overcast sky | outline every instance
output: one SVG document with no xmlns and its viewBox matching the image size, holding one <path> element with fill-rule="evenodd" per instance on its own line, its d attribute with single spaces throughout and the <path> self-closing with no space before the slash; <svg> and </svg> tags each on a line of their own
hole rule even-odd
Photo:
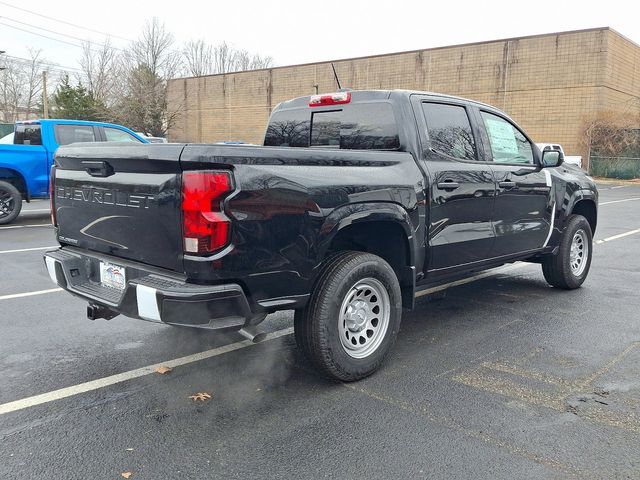
<svg viewBox="0 0 640 480">
<path fill-rule="evenodd" d="M 325 0 L 321 2 L 291 1 L 165 1 L 108 0 L 101 2 L 53 0 L 0 0 L 0 49 L 13 56 L 26 57 L 28 47 L 42 50 L 47 60 L 68 67 L 76 67 L 80 49 L 73 45 L 84 39 L 102 42 L 108 33 L 116 46 L 125 46 L 126 40 L 137 37 L 143 24 L 153 16 L 160 18 L 174 35 L 178 43 L 193 39 L 202 39 L 213 44 L 225 41 L 237 47 L 272 57 L 278 66 L 433 47 L 519 36 L 587 28 L 609 26 L 640 44 L 640 16 L 630 0 L 586 1 L 537 0 L 532 2 L 479 0 L 437 1 L 371 1 Z M 44 38 L 15 28 L 26 30 L 57 39 Z M 26 10 L 69 23 L 63 23 L 30 13 Z"/>
</svg>

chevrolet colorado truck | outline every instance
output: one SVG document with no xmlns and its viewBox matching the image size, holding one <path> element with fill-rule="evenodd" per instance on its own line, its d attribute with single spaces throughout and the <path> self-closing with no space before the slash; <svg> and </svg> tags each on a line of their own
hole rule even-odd
<svg viewBox="0 0 640 480">
<path fill-rule="evenodd" d="M 71 145 L 58 149 L 52 181 L 54 222 L 59 249 L 45 253 L 45 264 L 54 283 L 88 302 L 88 318 L 111 318 L 119 314 L 170 325 L 249 333 L 271 312 L 293 309 L 296 344 L 322 372 L 335 379 L 353 382 L 379 369 L 399 332 L 402 309 L 412 309 L 416 292 L 513 261 L 539 262 L 548 284 L 561 289 L 575 289 L 586 280 L 592 256 L 592 235 L 596 228 L 598 193 L 592 179 L 576 167 L 564 165 L 561 151 L 540 151 L 520 127 L 501 111 L 482 103 L 439 94 L 395 91 L 349 91 L 299 98 L 278 104 L 269 120 L 263 146 L 174 144 L 162 145 Z"/>
<path fill-rule="evenodd" d="M 124 126 L 100 122 L 58 119 L 44 119 L 16 122 L 12 136 L 7 136 L 12 144 L 0 143 L 0 224 L 8 224 L 17 218 L 21 210 L 23 200 L 29 201 L 34 198 L 49 198 L 49 176 L 55 152 L 59 146 L 76 142 L 111 141 L 125 141 L 146 143 L 148 142 Z"/>
</svg>

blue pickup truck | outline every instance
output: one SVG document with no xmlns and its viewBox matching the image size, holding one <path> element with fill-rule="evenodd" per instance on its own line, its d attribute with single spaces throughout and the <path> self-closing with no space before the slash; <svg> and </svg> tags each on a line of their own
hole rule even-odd
<svg viewBox="0 0 640 480">
<path fill-rule="evenodd" d="M 0 144 L 0 224 L 10 223 L 19 215 L 23 200 L 29 201 L 34 198 L 46 198 L 49 194 L 49 177 L 55 151 L 59 146 L 80 142 L 126 142 L 149 143 L 144 138 L 123 126 L 106 123 L 85 121 L 48 119 L 41 120 L 17 122 L 13 133 L 13 144 Z"/>
</svg>

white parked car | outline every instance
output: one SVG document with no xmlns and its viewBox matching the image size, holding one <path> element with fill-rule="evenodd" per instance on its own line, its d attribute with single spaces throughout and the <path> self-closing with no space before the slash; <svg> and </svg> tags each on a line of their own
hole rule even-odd
<svg viewBox="0 0 640 480">
<path fill-rule="evenodd" d="M 13 144 L 14 140 L 14 133 L 12 132 L 7 135 L 1 138 L 0 139 L 0 144 Z"/>
<path fill-rule="evenodd" d="M 562 152 L 564 157 L 564 162 L 568 164 L 572 164 L 582 168 L 582 156 L 567 156 L 564 152 L 562 147 L 560 144 L 544 143 L 536 143 L 541 152 L 546 148 Z"/>
</svg>

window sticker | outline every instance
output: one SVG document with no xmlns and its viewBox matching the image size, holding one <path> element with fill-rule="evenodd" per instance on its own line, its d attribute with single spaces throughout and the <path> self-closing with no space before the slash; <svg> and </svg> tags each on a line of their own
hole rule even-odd
<svg viewBox="0 0 640 480">
<path fill-rule="evenodd" d="M 490 140 L 491 146 L 494 154 L 508 154 L 516 156 L 518 155 L 518 148 L 513 129 L 511 125 L 501 120 L 496 120 L 489 118 L 485 118 L 485 122 Z"/>
</svg>

